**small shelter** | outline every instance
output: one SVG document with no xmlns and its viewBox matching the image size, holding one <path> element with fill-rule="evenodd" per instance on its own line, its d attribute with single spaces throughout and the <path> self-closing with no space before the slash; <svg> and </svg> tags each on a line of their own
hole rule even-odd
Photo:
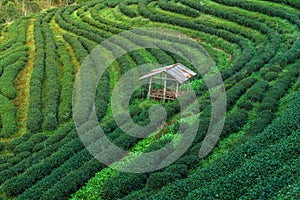
<svg viewBox="0 0 300 200">
<path fill-rule="evenodd" d="M 149 83 L 148 98 L 161 99 L 163 99 L 163 103 L 167 100 L 175 100 L 176 98 L 184 93 L 184 91 L 179 91 L 179 85 L 184 83 L 197 74 L 182 64 L 181 63 L 177 63 L 172 65 L 156 69 L 155 69 L 139 78 L 139 80 L 146 79 L 144 78 L 149 78 Z M 157 85 L 157 79 L 161 83 Z M 154 83 L 156 86 L 158 85 L 158 87 L 154 88 Z"/>
</svg>

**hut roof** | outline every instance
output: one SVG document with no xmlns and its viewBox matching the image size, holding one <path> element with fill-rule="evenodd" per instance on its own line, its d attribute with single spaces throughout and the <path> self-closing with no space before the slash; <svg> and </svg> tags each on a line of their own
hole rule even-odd
<svg viewBox="0 0 300 200">
<path fill-rule="evenodd" d="M 177 63 L 172 65 L 156 69 L 155 69 L 139 78 L 139 80 L 141 80 L 164 72 L 170 75 L 176 79 L 179 83 L 182 83 L 188 80 L 192 77 L 196 75 L 197 74 L 182 64 L 181 63 Z"/>
</svg>

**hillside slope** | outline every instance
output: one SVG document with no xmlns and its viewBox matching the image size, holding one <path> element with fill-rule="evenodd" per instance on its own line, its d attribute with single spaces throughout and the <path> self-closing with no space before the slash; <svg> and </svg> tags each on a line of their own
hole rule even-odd
<svg viewBox="0 0 300 200">
<path fill-rule="evenodd" d="M 78 5 L 52 9 L 16 20 L 11 24 L 0 25 L 0 198 L 9 199 L 143 199 L 257 199 L 300 199 L 299 127 L 300 121 L 300 81 L 299 77 L 300 67 L 300 2 L 287 0 L 248 1 L 228 0 L 174 0 L 168 1 L 138 0 L 100 0 Z M 111 102 L 112 91 L 120 77 L 130 70 L 147 63 L 155 63 L 162 66 L 180 62 L 195 70 L 190 62 L 175 54 L 154 48 L 141 49 L 129 52 L 120 57 L 107 68 L 100 80 L 96 90 L 95 103 L 95 110 L 99 122 L 108 138 L 121 148 L 138 154 L 154 151 L 163 147 L 177 137 L 179 123 L 183 121 L 190 128 L 199 119 L 199 129 L 191 146 L 184 155 L 171 165 L 158 171 L 140 174 L 120 172 L 104 165 L 91 155 L 78 136 L 74 122 L 72 106 L 73 84 L 84 60 L 98 44 L 123 31 L 147 27 L 167 28 L 188 36 L 205 48 L 214 61 L 223 79 L 226 92 L 227 108 L 225 124 L 217 147 L 203 160 L 197 156 L 210 123 L 211 109 L 210 93 L 199 73 L 191 82 L 199 104 L 200 114 L 189 113 L 180 118 L 180 104 L 176 101 L 163 104 L 167 114 L 167 121 L 161 132 L 149 138 L 141 139 L 130 136 L 119 127 L 112 113 Z M 134 122 L 145 126 L 150 123 L 149 114 L 150 108 L 159 102 L 142 99 L 146 94 L 144 89 L 140 88 L 134 93 L 129 106 L 130 113 Z M 126 49 L 131 46 L 139 46 L 138 40 L 122 37 L 122 42 L 114 44 L 121 49 Z M 153 34 L 150 39 L 158 41 L 159 35 Z M 142 76 L 136 70 L 134 76 Z M 98 143 L 99 138 L 95 138 L 94 144 Z"/>
</svg>

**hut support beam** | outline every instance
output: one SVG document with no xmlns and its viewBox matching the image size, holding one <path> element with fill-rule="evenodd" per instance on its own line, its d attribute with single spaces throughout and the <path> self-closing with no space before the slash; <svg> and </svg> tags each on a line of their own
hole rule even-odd
<svg viewBox="0 0 300 200">
<path fill-rule="evenodd" d="M 176 95 L 175 93 L 177 99 L 178 96 L 178 92 L 179 84 L 180 83 L 176 82 Z"/>
<path fill-rule="evenodd" d="M 160 83 L 162 86 L 162 83 L 163 85 L 162 80 L 164 80 L 167 79 L 165 80 L 176 81 L 177 83 L 177 80 L 173 78 L 167 78 L 157 77 L 153 77 L 153 79 L 157 79 L 162 81 Z"/>
<path fill-rule="evenodd" d="M 167 75 L 165 72 L 164 83 L 164 90 L 163 99 L 163 103 L 165 103 L 166 94 L 167 80 Z"/>
<path fill-rule="evenodd" d="M 149 100 L 151 97 L 152 83 L 152 78 L 151 76 L 149 83 L 148 97 Z"/>
</svg>

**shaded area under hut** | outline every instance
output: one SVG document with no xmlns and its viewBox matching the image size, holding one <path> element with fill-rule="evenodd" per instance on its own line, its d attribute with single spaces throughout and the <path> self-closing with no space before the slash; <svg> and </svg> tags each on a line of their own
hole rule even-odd
<svg viewBox="0 0 300 200">
<path fill-rule="evenodd" d="M 164 104 L 166 100 L 174 100 L 178 97 L 182 95 L 185 91 L 179 89 L 179 86 L 190 80 L 192 77 L 196 75 L 197 74 L 182 64 L 181 63 L 177 63 L 172 65 L 155 69 L 139 78 L 139 80 L 149 78 L 149 82 L 148 97 L 149 99 L 153 98 L 154 99 L 163 99 Z"/>
</svg>

